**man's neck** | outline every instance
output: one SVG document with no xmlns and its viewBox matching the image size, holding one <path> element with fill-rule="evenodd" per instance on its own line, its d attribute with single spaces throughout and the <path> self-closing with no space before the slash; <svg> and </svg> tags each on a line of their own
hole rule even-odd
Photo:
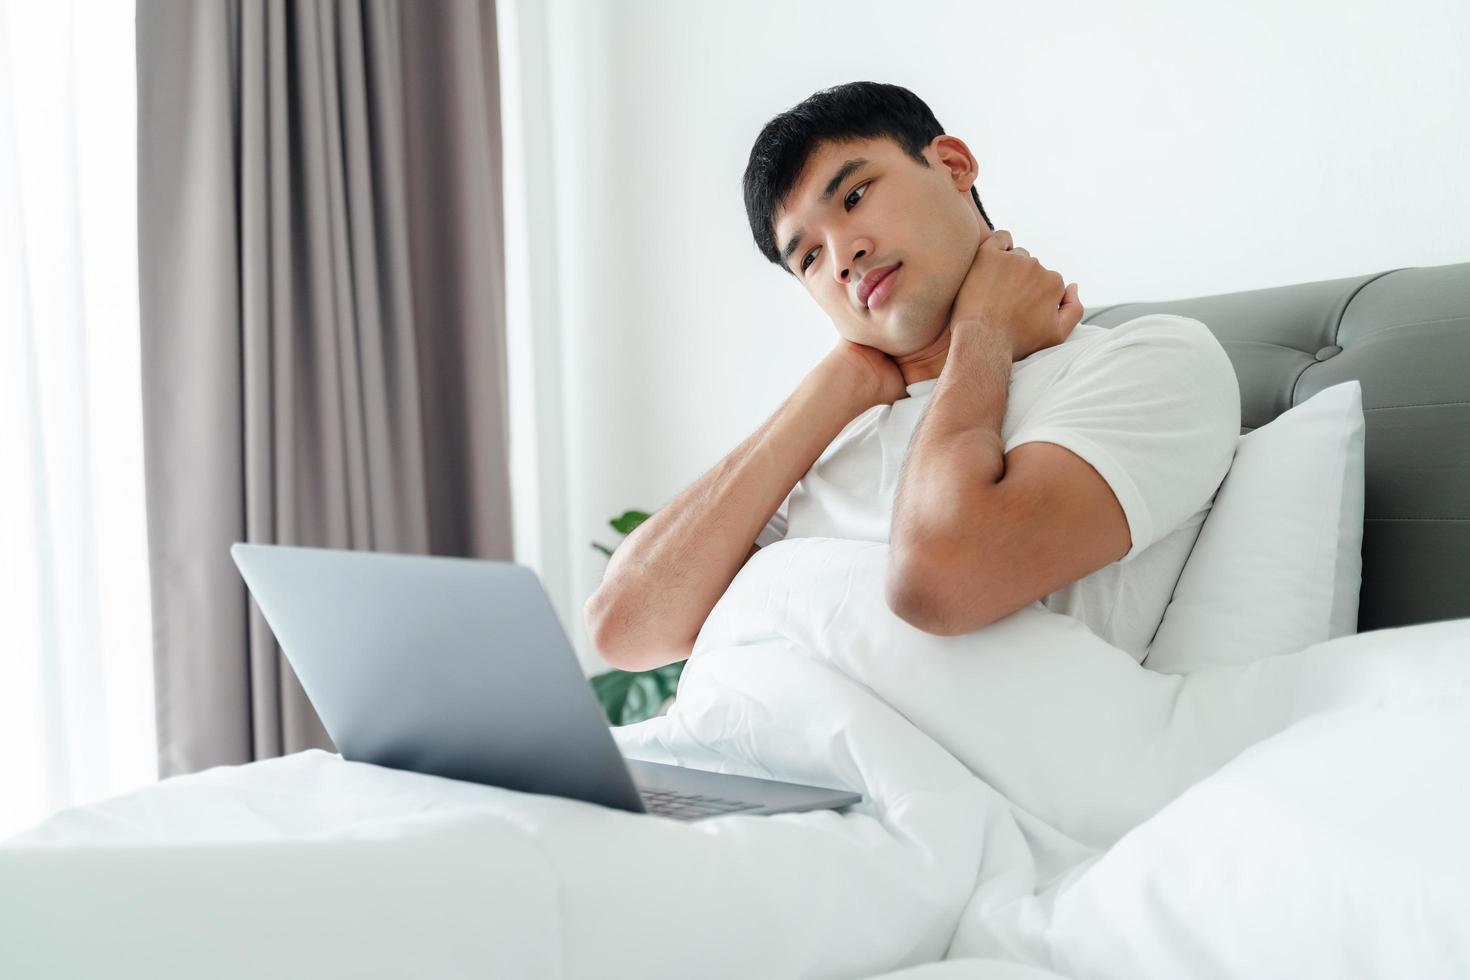
<svg viewBox="0 0 1470 980">
<path fill-rule="evenodd" d="M 944 329 L 930 344 L 918 351 L 894 358 L 904 378 L 905 386 L 939 377 L 948 357 L 951 335 L 950 329 L 947 324 Z"/>
</svg>

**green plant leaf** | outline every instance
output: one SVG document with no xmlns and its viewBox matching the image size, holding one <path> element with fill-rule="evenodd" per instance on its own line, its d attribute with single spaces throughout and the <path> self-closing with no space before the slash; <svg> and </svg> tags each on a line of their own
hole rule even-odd
<svg viewBox="0 0 1470 980">
<path fill-rule="evenodd" d="M 632 672 L 615 670 L 592 676 L 589 680 L 610 724 L 618 726 L 636 723 L 655 716 L 665 700 L 676 693 L 678 683 L 685 661 L 678 661 L 648 671 Z"/>
<path fill-rule="evenodd" d="M 624 705 L 627 701 L 628 690 L 635 675 L 629 672 L 615 670 L 592 676 L 589 680 L 610 724 L 621 725 Z"/>
<path fill-rule="evenodd" d="M 635 510 L 628 510 L 621 515 L 610 520 L 610 525 L 616 530 L 625 535 L 629 533 L 650 516 L 650 514 Z"/>
</svg>

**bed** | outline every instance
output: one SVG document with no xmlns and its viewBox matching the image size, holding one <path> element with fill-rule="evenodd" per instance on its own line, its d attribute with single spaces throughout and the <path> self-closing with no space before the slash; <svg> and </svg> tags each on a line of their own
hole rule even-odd
<svg viewBox="0 0 1470 980">
<path fill-rule="evenodd" d="M 783 540 L 752 557 L 705 623 L 668 714 L 612 730 L 628 757 L 859 790 L 864 802 L 845 810 L 683 822 L 351 762 L 319 750 L 177 777 L 113 799 L 64 811 L 0 845 L 0 976 L 112 976 L 901 977 L 908 978 L 1460 976 L 1470 968 L 1470 550 L 1470 262 L 1087 312 L 1085 321 L 1111 327 L 1154 311 L 1197 318 L 1217 334 L 1238 373 L 1244 434 L 1342 381 L 1360 382 L 1366 445 L 1358 629 L 1282 655 L 1173 675 L 1148 669 L 1072 620 L 1035 605 L 963 638 L 924 635 L 886 612 L 881 589 L 886 545 L 817 538 Z"/>
</svg>

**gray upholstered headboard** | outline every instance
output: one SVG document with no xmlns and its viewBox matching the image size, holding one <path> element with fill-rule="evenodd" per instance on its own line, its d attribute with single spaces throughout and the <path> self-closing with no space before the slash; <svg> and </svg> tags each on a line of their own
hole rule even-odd
<svg viewBox="0 0 1470 980">
<path fill-rule="evenodd" d="M 1339 279 L 1153 303 L 1129 303 L 1084 310 L 1084 321 L 1110 328 L 1150 311 L 1192 316 L 1209 326 L 1227 350 L 1241 383 L 1243 432 L 1260 426 L 1325 388 L 1356 377 L 1361 382 L 1365 417 L 1365 519 L 1359 631 L 1470 616 L 1470 264 L 1466 263 L 1422 268 L 1406 268 Z"/>
</svg>

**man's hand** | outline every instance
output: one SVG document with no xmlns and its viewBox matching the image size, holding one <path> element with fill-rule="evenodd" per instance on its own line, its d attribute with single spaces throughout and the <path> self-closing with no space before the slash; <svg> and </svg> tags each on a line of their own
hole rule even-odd
<svg viewBox="0 0 1470 980">
<path fill-rule="evenodd" d="M 881 404 L 890 404 L 906 395 L 906 386 L 902 372 L 892 357 L 879 349 L 842 338 L 820 364 L 820 369 L 827 372 L 831 381 L 856 400 L 856 406 L 863 410 Z"/>
<path fill-rule="evenodd" d="M 981 243 L 949 313 L 951 336 L 984 322 L 1005 331 L 1011 341 L 1013 362 L 1024 358 L 1038 350 L 1062 343 L 1081 320 L 1083 309 L 1078 299 L 1076 283 L 1065 285 L 1061 274 L 1048 270 L 1025 249 L 1013 246 L 1010 232 L 999 229 Z"/>
</svg>

